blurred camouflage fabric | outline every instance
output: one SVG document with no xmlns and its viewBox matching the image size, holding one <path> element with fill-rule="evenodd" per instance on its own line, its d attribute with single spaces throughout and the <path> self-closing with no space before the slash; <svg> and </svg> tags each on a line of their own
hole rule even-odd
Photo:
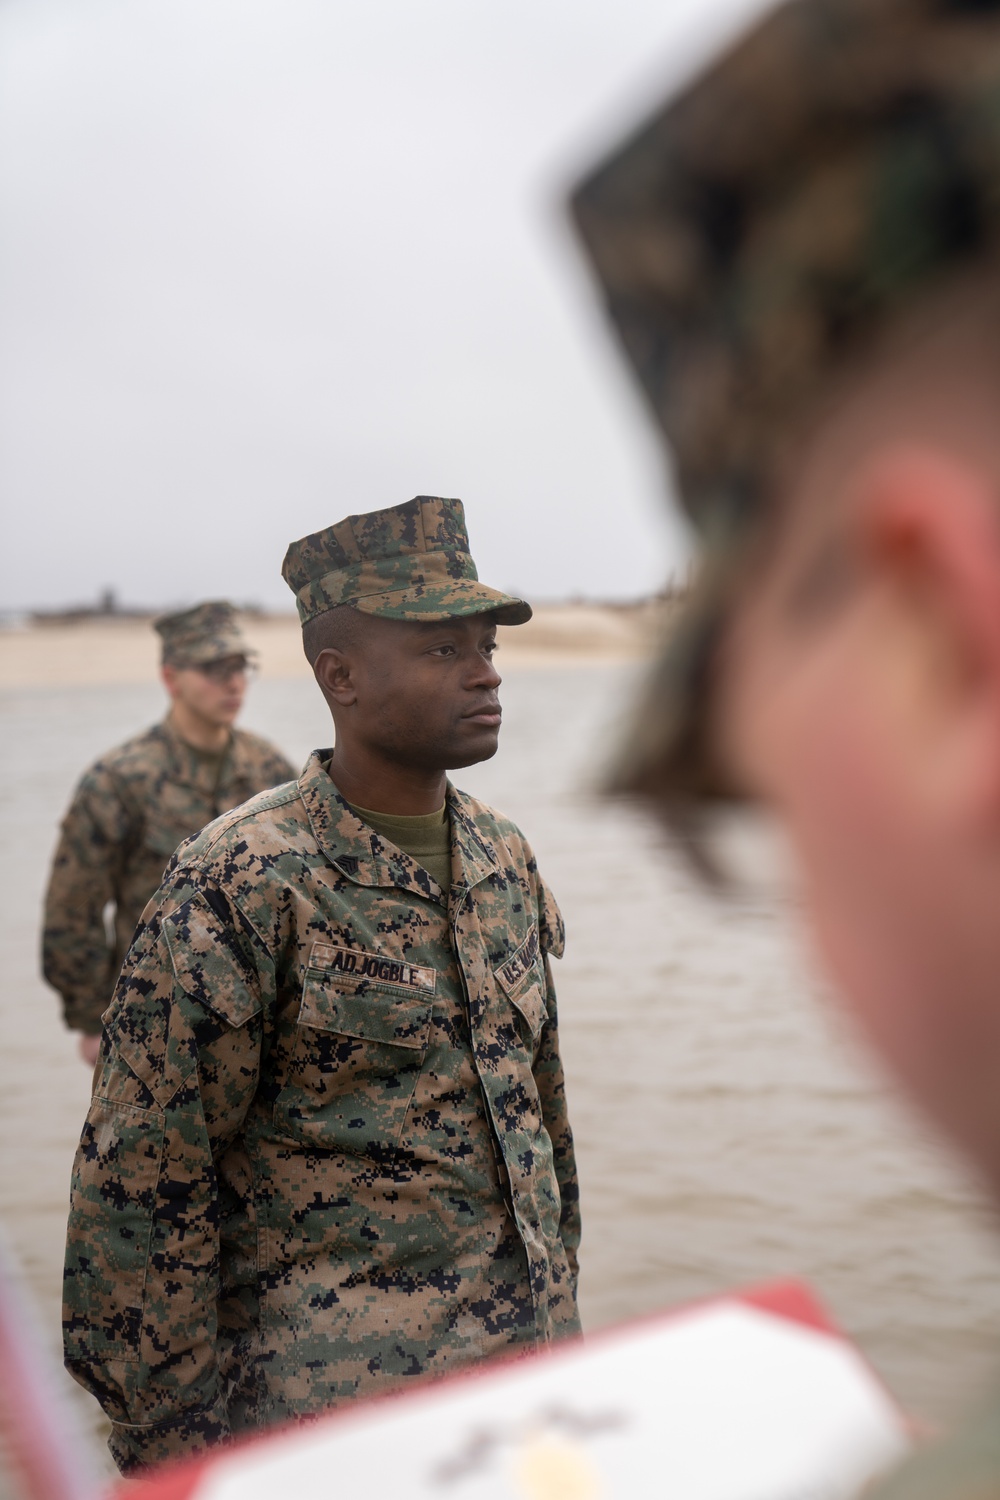
<svg viewBox="0 0 1000 1500">
<path fill-rule="evenodd" d="M 289 545 L 281 572 L 295 595 L 302 624 L 344 603 L 365 613 L 418 621 L 490 612 L 500 624 L 514 625 L 526 622 L 533 612 L 528 604 L 480 583 L 470 552 L 462 501 L 420 495 L 409 502 L 370 513 L 348 516 L 343 521 Z"/>
<path fill-rule="evenodd" d="M 996 251 L 1000 234 L 1000 8 L 985 0 L 798 0 L 778 10 L 636 134 L 578 189 L 573 207 L 615 325 L 675 458 L 683 502 L 696 523 L 704 526 L 716 504 L 752 500 L 773 439 L 850 351 L 864 345 L 893 314 L 949 269 Z"/>
<path fill-rule="evenodd" d="M 294 769 L 268 741 L 238 729 L 223 756 L 210 756 L 192 749 L 165 721 L 99 759 L 82 777 L 63 821 L 46 894 L 42 943 L 42 966 L 45 979 L 61 994 L 67 1026 L 95 1035 L 101 1031 L 101 1016 L 109 1003 L 121 963 L 143 909 L 159 883 L 168 860 L 178 845 L 220 814 L 263 790 L 294 778 Z M 113 941 L 105 930 L 104 907 L 114 903 Z"/>
<path fill-rule="evenodd" d="M 250 657 L 254 655 L 241 632 L 234 607 L 226 601 L 210 601 L 183 611 L 163 616 L 154 621 L 154 627 L 162 639 L 162 662 L 180 668 L 198 666 L 236 656 Z"/>
<path fill-rule="evenodd" d="M 453 884 L 445 895 L 425 870 L 355 817 L 330 780 L 324 751 L 313 754 L 298 784 L 267 793 L 221 819 L 178 852 L 134 942 L 108 1014 L 94 1097 L 76 1160 L 65 1274 L 66 1363 L 113 1419 L 112 1451 L 123 1469 L 178 1455 L 281 1419 L 306 1417 L 343 1401 L 576 1331 L 577 1178 L 558 1049 L 556 1005 L 547 956 L 563 953 L 562 921 L 520 831 L 487 807 L 449 787 Z"/>
<path fill-rule="evenodd" d="M 698 703 L 712 638 L 747 524 L 763 506 L 772 466 L 789 429 L 835 374 L 860 358 L 897 314 L 952 271 L 996 257 L 1000 235 L 1000 8 L 995 0 L 797 0 L 778 9 L 635 133 L 584 181 L 573 198 L 575 217 L 615 328 L 669 446 L 684 507 L 701 533 L 709 554 L 706 576 L 623 743 L 616 785 L 624 790 L 710 790 L 713 771 L 705 766 Z"/>
</svg>

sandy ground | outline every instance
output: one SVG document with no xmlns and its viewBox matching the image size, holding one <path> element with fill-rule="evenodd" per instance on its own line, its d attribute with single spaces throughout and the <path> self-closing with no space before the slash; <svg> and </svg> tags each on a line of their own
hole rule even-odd
<svg viewBox="0 0 1000 1500">
<path fill-rule="evenodd" d="M 147 619 L 103 617 L 71 622 L 36 623 L 0 630 L 0 688 L 79 686 L 141 683 L 156 679 L 159 640 Z M 663 629 L 669 610 L 660 603 L 625 606 L 559 605 L 540 607 L 527 625 L 500 630 L 502 660 L 522 666 L 551 667 L 586 660 L 613 661 L 638 659 L 651 653 Z M 299 623 L 294 615 L 244 616 L 245 634 L 260 656 L 261 674 L 273 678 L 305 677 L 311 674 L 302 653 Z"/>
</svg>

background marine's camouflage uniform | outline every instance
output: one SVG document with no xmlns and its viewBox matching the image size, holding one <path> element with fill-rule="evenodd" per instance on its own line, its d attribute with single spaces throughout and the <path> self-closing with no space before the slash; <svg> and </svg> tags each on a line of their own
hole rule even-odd
<svg viewBox="0 0 1000 1500">
<path fill-rule="evenodd" d="M 577 1331 L 578 1192 L 548 958 L 563 953 L 562 920 L 519 830 L 483 805 L 450 787 L 451 889 L 444 892 L 417 862 L 362 822 L 338 794 L 322 750 L 313 755 L 298 783 L 266 793 L 224 816 L 179 850 L 138 931 L 109 1011 L 93 1099 L 76 1160 L 65 1272 L 64 1330 L 67 1365 L 113 1418 L 112 1451 L 123 1470 L 183 1453 L 284 1418 L 306 1417 L 344 1400 Z M 425 497 L 377 517 L 354 517 L 290 550 L 285 575 L 337 574 L 344 538 L 387 550 L 393 600 L 415 595 L 423 619 L 474 603 L 466 589 L 428 601 L 422 580 L 440 568 L 443 510 L 451 553 L 467 549 L 460 503 Z M 474 582 L 458 558 L 480 613 L 507 598 Z M 397 547 L 418 532 L 408 560 Z"/>
<path fill-rule="evenodd" d="M 42 945 L 43 974 L 62 997 L 66 1023 L 71 1029 L 97 1035 L 123 959 L 144 906 L 158 885 L 168 860 L 179 844 L 221 813 L 263 790 L 293 778 L 294 770 L 272 745 L 247 731 L 234 730 L 230 746 L 220 759 L 193 750 L 165 721 L 100 758 L 82 777 L 63 821 L 46 895 Z M 109 944 L 102 915 L 108 902 L 114 903 L 113 941 Z"/>
<path fill-rule="evenodd" d="M 71 1029 L 98 1036 L 122 961 L 145 904 L 157 888 L 171 853 L 212 819 L 261 791 L 294 778 L 295 770 L 266 740 L 241 730 L 232 731 L 227 749 L 220 756 L 194 749 L 176 731 L 168 719 L 101 757 L 82 777 L 64 819 L 46 894 L 42 941 L 42 967 L 45 978 L 62 996 L 66 1023 Z M 210 601 L 153 622 L 162 642 L 162 663 L 179 669 L 204 667 L 214 662 L 251 656 L 232 606 L 225 601 Z M 104 913 L 110 902 L 113 907 L 112 933 L 106 932 Z"/>
</svg>

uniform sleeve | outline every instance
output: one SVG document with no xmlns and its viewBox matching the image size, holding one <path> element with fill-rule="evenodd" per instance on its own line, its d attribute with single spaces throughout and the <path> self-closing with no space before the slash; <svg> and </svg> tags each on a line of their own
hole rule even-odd
<svg viewBox="0 0 1000 1500">
<path fill-rule="evenodd" d="M 123 1472 L 196 1452 L 229 1436 L 225 1395 L 216 1352 L 219 1288 L 219 1160 L 242 1123 L 256 1091 L 269 963 L 263 948 L 217 890 L 192 888 L 181 883 L 136 933 L 108 1015 L 95 1090 L 74 1165 L 64 1282 L 64 1345 L 67 1368 L 100 1402 L 113 1425 L 110 1447 Z"/>
<path fill-rule="evenodd" d="M 112 773 L 99 764 L 82 779 L 63 821 L 45 898 L 42 941 L 42 968 L 45 979 L 61 995 L 67 1027 L 96 1035 L 101 1031 L 101 1017 L 110 1000 L 114 980 L 112 951 L 106 939 L 103 912 L 107 903 L 115 899 L 123 854 L 138 836 L 135 814 L 128 806 Z"/>
<path fill-rule="evenodd" d="M 573 1138 L 568 1115 L 564 1075 L 559 1046 L 557 1006 L 550 957 L 562 957 L 565 939 L 562 919 L 554 899 L 546 884 L 538 877 L 539 932 L 544 964 L 547 1018 L 544 1024 L 533 1070 L 542 1107 L 543 1120 L 552 1143 L 555 1169 L 561 1197 L 560 1233 L 574 1278 L 578 1277 L 578 1253 L 581 1234 L 579 1186 Z"/>
<path fill-rule="evenodd" d="M 268 775 L 273 775 L 273 780 L 268 780 L 267 787 L 280 785 L 288 781 L 296 780 L 299 773 L 285 757 L 278 750 L 273 750 L 273 763 L 268 769 Z"/>
<path fill-rule="evenodd" d="M 256 782 L 255 791 L 265 791 L 297 778 L 299 773 L 276 747 L 263 740 L 259 742 L 259 751 L 253 773 L 253 778 Z"/>
</svg>

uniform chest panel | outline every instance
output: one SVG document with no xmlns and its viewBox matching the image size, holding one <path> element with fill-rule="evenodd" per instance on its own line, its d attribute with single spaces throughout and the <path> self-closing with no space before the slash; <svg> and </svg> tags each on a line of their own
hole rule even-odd
<svg viewBox="0 0 1000 1500">
<path fill-rule="evenodd" d="M 461 982 L 446 911 L 433 901 L 407 900 L 407 892 L 355 883 L 326 866 L 289 892 L 294 900 L 285 919 L 292 942 L 287 951 L 286 967 L 279 980 L 288 1018 L 319 1027 L 378 1008 L 376 996 L 385 1010 L 429 1015 L 436 1001 L 445 1008 L 461 994 Z"/>
<path fill-rule="evenodd" d="M 376 980 L 329 970 L 310 970 L 305 977 L 298 1019 L 299 1025 L 385 1045 L 424 1051 L 427 1045 L 433 1002 L 432 992 L 411 990 L 402 985 L 384 984 Z"/>
<path fill-rule="evenodd" d="M 220 813 L 237 806 L 256 790 L 244 775 L 227 775 L 223 783 L 216 785 L 213 773 L 207 771 L 198 779 L 173 779 L 168 768 L 162 768 L 156 775 L 149 778 L 139 797 L 142 810 L 143 834 L 142 842 L 145 848 L 158 856 L 169 857 L 181 842 L 197 833 Z"/>
<path fill-rule="evenodd" d="M 434 994 L 437 981 L 437 970 L 429 966 L 413 964 L 402 959 L 317 941 L 313 943 L 309 958 L 309 970 L 327 971 L 332 979 L 341 979 L 351 984 L 368 983 L 389 985 L 407 990 Z"/>
<path fill-rule="evenodd" d="M 164 772 L 147 790 L 143 816 L 143 846 L 166 860 L 182 841 L 198 832 L 215 814 L 215 807 L 209 789 L 171 781 Z"/>
<path fill-rule="evenodd" d="M 275 1103 L 274 1124 L 295 1144 L 384 1163 L 393 1156 L 430 1042 L 434 996 L 435 970 L 422 966 L 415 977 L 404 960 L 316 944 L 316 964 L 305 969 L 287 1080 Z"/>
</svg>

